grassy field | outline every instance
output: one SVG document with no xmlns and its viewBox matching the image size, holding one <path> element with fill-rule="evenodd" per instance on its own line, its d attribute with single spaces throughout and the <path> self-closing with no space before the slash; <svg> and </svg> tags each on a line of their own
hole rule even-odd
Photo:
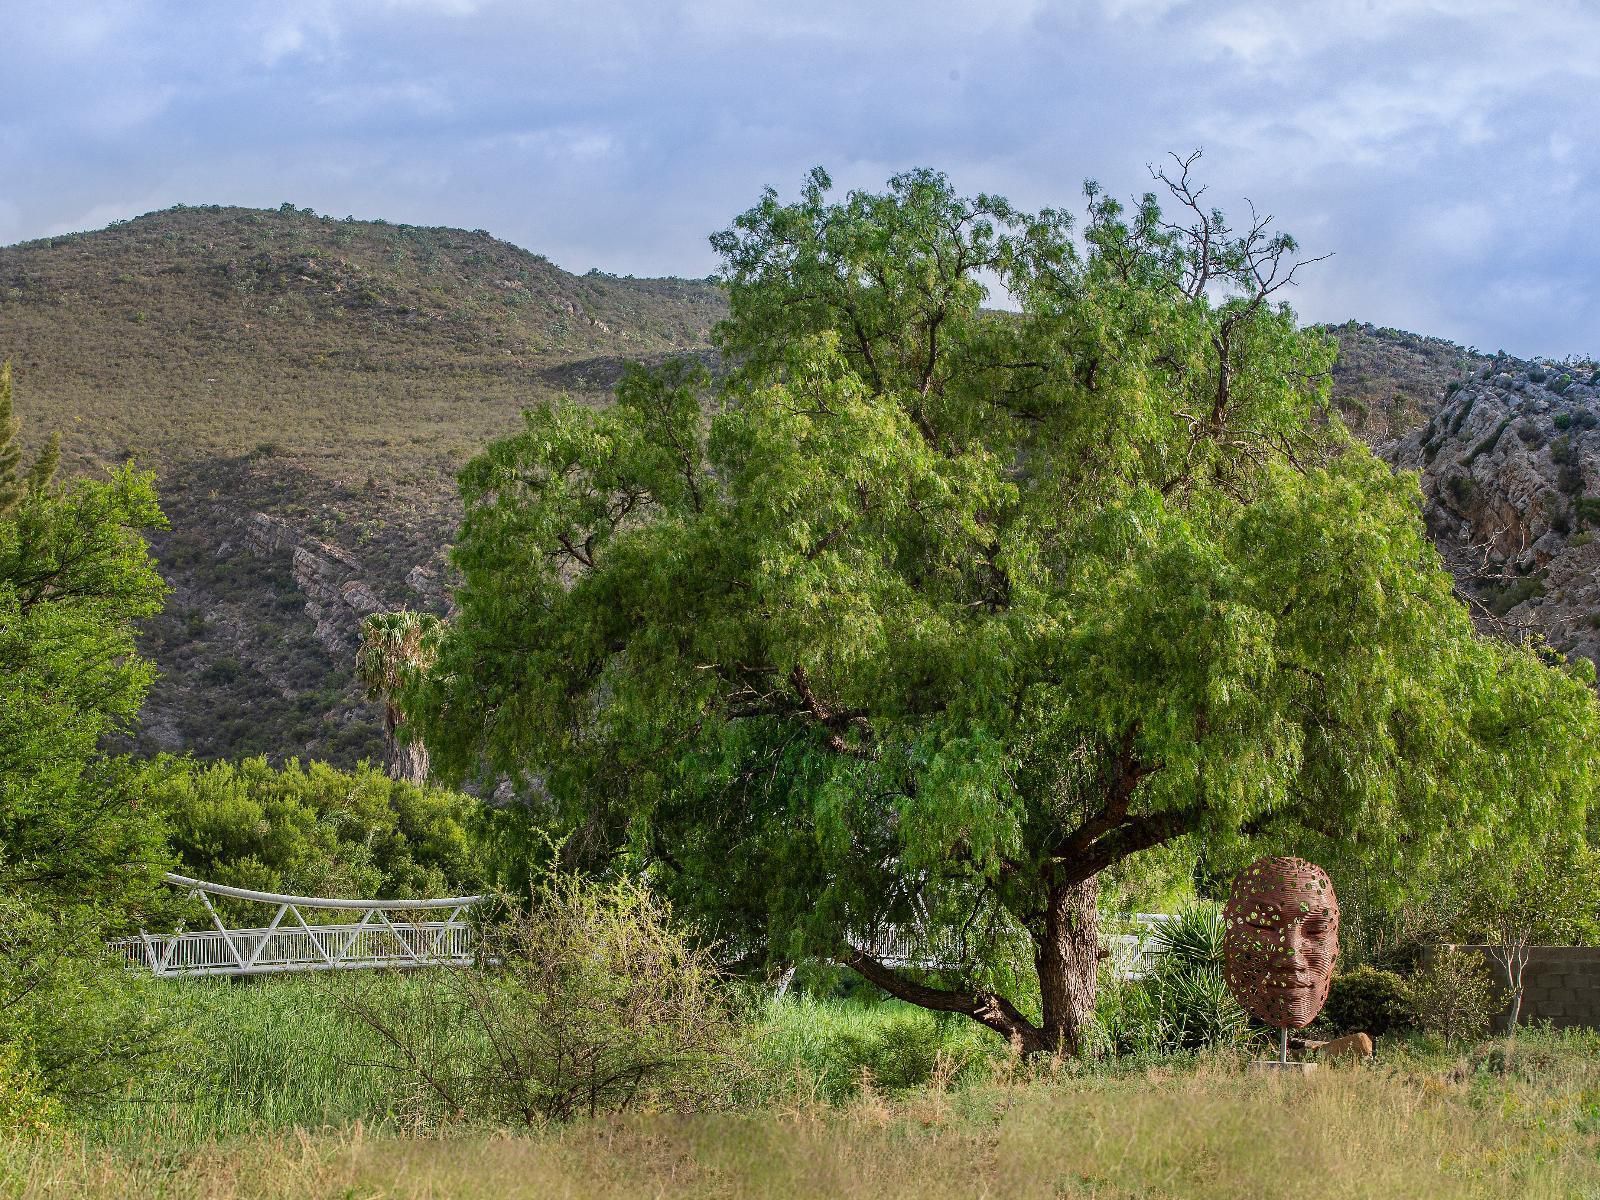
<svg viewBox="0 0 1600 1200">
<path fill-rule="evenodd" d="M 1178 1059 L 1154 1068 L 1105 1063 L 1030 1073 L 975 1025 L 892 1004 L 794 997 L 753 1006 L 745 1044 L 732 1056 L 727 1109 L 691 1117 L 646 1113 L 530 1132 L 417 1126 L 396 1080 L 374 1065 L 374 1046 L 339 1011 L 340 981 L 323 977 L 255 984 L 154 984 L 184 1035 L 170 1064 L 135 1093 L 43 1140 L 0 1141 L 0 1197 L 309 1197 L 788 1196 L 1321 1197 L 1600 1197 L 1600 1035 L 1530 1031 L 1508 1052 L 1501 1042 L 1451 1050 L 1430 1042 L 1390 1042 L 1371 1067 L 1324 1068 L 1310 1079 L 1260 1078 L 1231 1055 Z M 408 975 L 382 986 L 421 987 L 424 977 Z"/>
<path fill-rule="evenodd" d="M 0 1193 L 9 1196 L 289 1197 L 960 1196 L 1284 1198 L 1291 1197 L 1600 1197 L 1600 1073 L 1593 1041 L 1531 1037 L 1508 1071 L 1490 1055 L 1458 1065 L 1413 1059 L 1374 1068 L 1326 1069 L 1308 1080 L 1257 1078 L 1230 1061 L 1124 1076 L 995 1079 L 956 1091 L 933 1084 L 891 1099 L 870 1091 L 840 1105 L 796 1100 L 755 1111 L 682 1118 L 643 1115 L 530 1134 L 468 1132 L 413 1138 L 357 1126 L 311 1134 L 294 1132 L 189 1146 L 105 1147 L 74 1137 L 0 1147 Z"/>
</svg>

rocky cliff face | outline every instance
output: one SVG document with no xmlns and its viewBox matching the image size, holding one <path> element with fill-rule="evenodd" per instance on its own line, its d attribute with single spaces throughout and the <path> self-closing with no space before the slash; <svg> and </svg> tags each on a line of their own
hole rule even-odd
<svg viewBox="0 0 1600 1200">
<path fill-rule="evenodd" d="M 1498 357 L 1477 367 L 1467 379 L 1449 385 L 1442 402 L 1422 426 L 1379 448 L 1394 466 L 1420 471 L 1428 529 L 1481 625 L 1513 637 L 1539 636 L 1564 653 L 1600 660 L 1600 418 L 1600 373 L 1592 362 L 1552 364 Z"/>
</svg>

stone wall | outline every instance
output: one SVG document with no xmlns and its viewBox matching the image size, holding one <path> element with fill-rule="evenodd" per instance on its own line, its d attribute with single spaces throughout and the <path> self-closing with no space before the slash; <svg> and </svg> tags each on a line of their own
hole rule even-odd
<svg viewBox="0 0 1600 1200">
<path fill-rule="evenodd" d="M 1527 1024 L 1548 1022 L 1555 1027 L 1583 1027 L 1600 1029 L 1600 947 L 1535 947 L 1530 950 L 1530 957 L 1524 973 L 1524 993 L 1521 1022 Z M 1492 976 L 1504 985 L 1504 973 L 1484 946 L 1462 946 L 1458 948 L 1484 954 Z M 1504 1028 L 1510 1002 L 1497 1020 L 1497 1025 Z"/>
</svg>

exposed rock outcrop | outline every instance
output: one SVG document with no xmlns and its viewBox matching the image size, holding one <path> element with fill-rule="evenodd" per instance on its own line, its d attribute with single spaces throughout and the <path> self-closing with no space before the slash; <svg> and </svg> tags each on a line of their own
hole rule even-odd
<svg viewBox="0 0 1600 1200">
<path fill-rule="evenodd" d="M 1600 374 L 1592 363 L 1547 364 L 1498 358 L 1477 369 L 1469 379 L 1451 386 L 1443 402 L 1426 424 L 1380 450 L 1393 465 L 1421 472 L 1427 528 L 1481 624 L 1512 636 L 1539 635 L 1560 651 L 1600 659 L 1600 431 Z"/>
</svg>

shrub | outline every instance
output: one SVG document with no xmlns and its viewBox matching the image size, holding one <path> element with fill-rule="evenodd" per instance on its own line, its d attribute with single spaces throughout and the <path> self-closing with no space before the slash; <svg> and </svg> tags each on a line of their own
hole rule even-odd
<svg viewBox="0 0 1600 1200">
<path fill-rule="evenodd" d="M 1570 412 L 1559 412 L 1553 416 L 1553 423 L 1558 430 L 1565 431 L 1569 429 L 1572 423 L 1572 416 Z"/>
<path fill-rule="evenodd" d="M 1544 369 L 1537 367 L 1533 367 L 1528 370 L 1527 375 L 1528 380 L 1535 383 L 1544 383 L 1548 377 L 1547 373 Z"/>
<path fill-rule="evenodd" d="M 1366 1032 L 1376 1037 L 1416 1026 L 1417 1017 L 1409 985 L 1399 974 L 1369 966 L 1363 966 L 1355 970 L 1338 976 L 1333 980 L 1322 1018 L 1340 1033 Z"/>
<path fill-rule="evenodd" d="M 1150 936 L 1151 971 L 1107 1012 L 1111 1044 L 1119 1053 L 1191 1051 L 1215 1045 L 1238 1044 L 1248 1036 L 1248 1017 L 1227 987 L 1221 970 L 1225 926 L 1219 905 L 1199 902 L 1182 910 L 1175 920 L 1157 926 Z"/>
<path fill-rule="evenodd" d="M 513 912 L 482 931 L 478 967 L 437 972 L 435 987 L 407 992 L 354 983 L 344 999 L 347 1012 L 374 1031 L 386 1048 L 382 1063 L 410 1086 L 419 1118 L 536 1124 L 627 1110 L 643 1105 L 688 1112 L 718 1104 L 729 1094 L 735 1026 L 718 971 L 706 950 L 694 947 L 672 924 L 668 908 L 640 884 L 628 881 L 603 886 L 564 876 L 542 885 L 529 912 Z"/>
<path fill-rule="evenodd" d="M 1486 605 L 1496 616 L 1504 616 L 1522 603 L 1545 594 L 1545 587 L 1542 579 L 1536 576 L 1528 576 L 1492 593 Z"/>
<path fill-rule="evenodd" d="M 1446 483 L 1446 490 L 1457 507 L 1464 508 L 1469 505 L 1477 494 L 1477 486 L 1475 481 L 1467 475 L 1456 474 L 1451 476 Z"/>
<path fill-rule="evenodd" d="M 20 1048 L 14 1045 L 0 1045 L 0 1136 L 22 1134 L 42 1134 L 56 1126 L 61 1118 L 60 1104 L 46 1092 L 39 1077 L 23 1060 Z"/>
<path fill-rule="evenodd" d="M 1485 1033 L 1499 1006 L 1487 964 L 1480 954 L 1454 947 L 1443 947 L 1433 954 L 1420 971 L 1411 979 L 1410 989 L 1419 1024 L 1426 1031 L 1439 1035 L 1449 1044 L 1478 1037 Z"/>
</svg>

